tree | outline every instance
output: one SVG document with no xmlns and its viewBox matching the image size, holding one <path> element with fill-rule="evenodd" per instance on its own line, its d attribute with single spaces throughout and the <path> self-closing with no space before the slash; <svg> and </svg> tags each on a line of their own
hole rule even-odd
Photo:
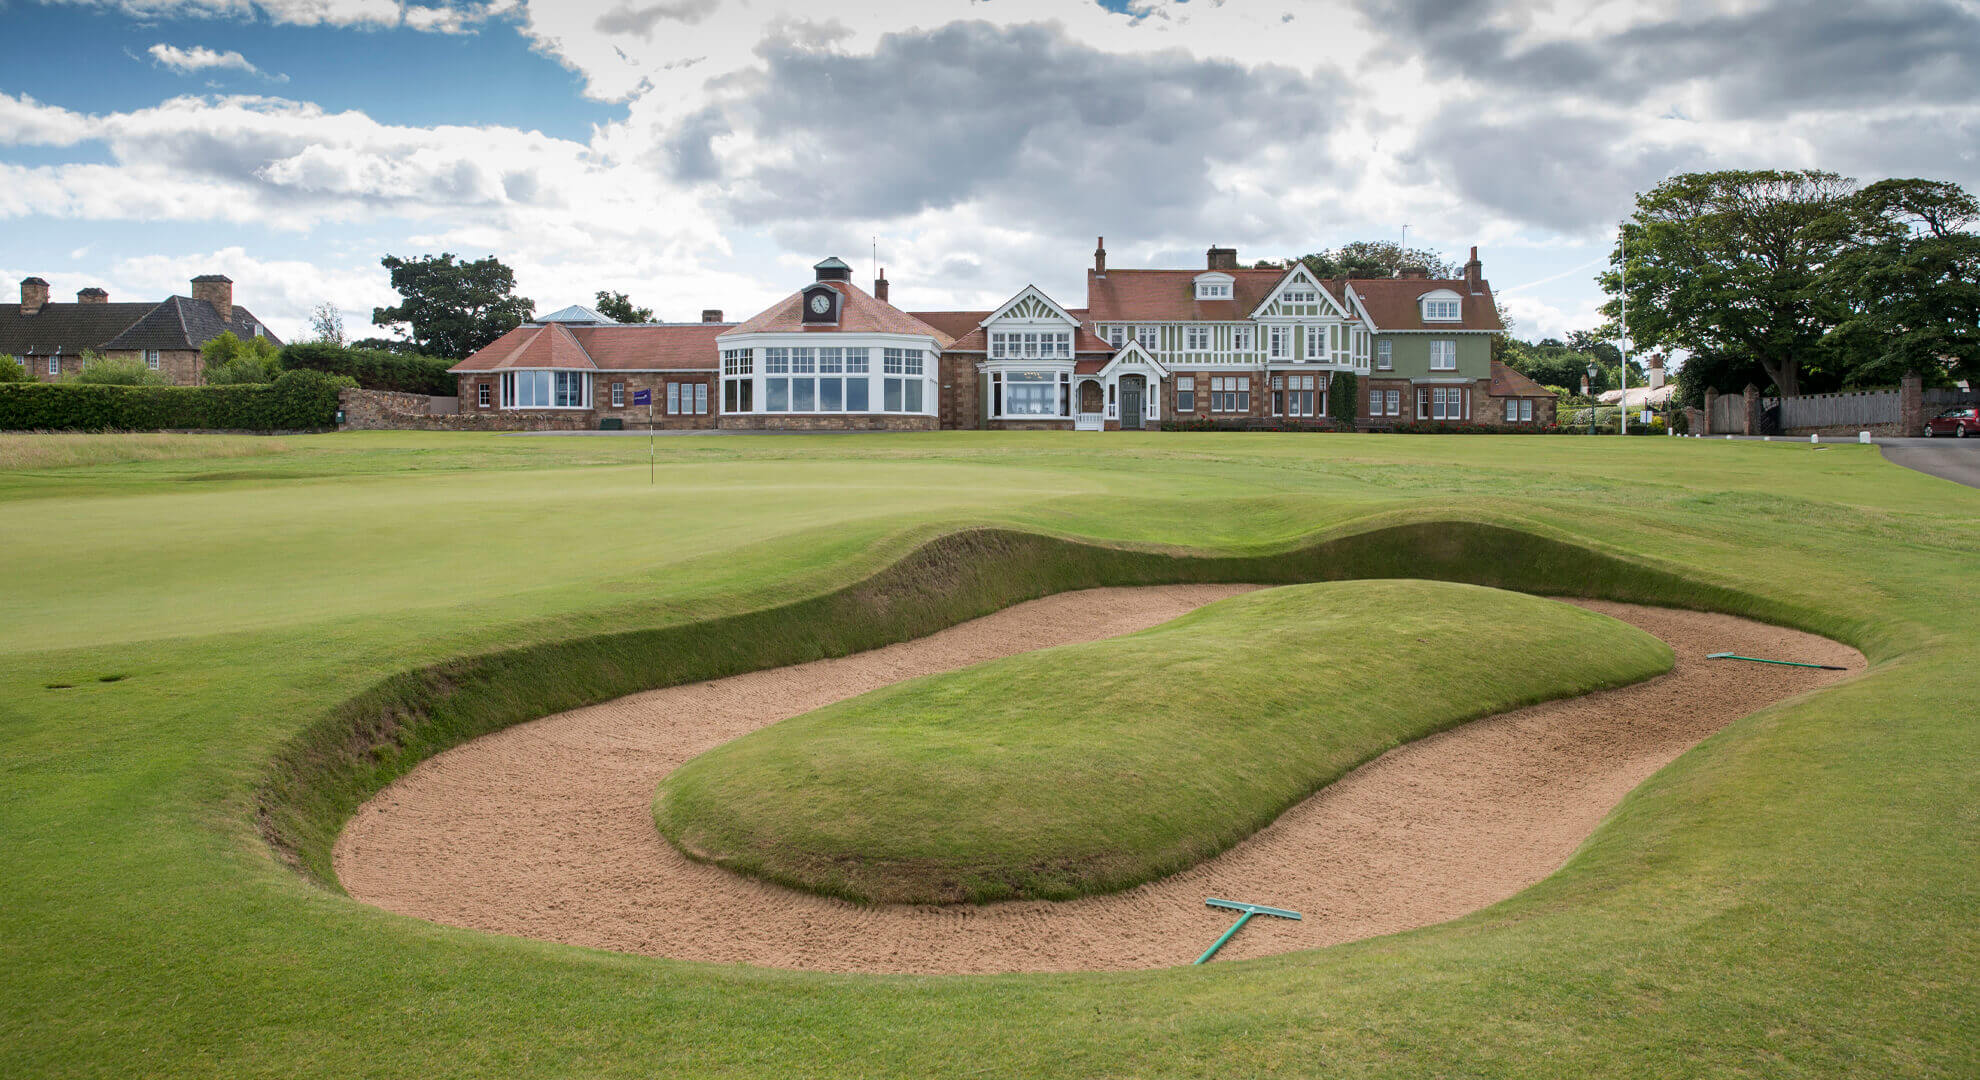
<svg viewBox="0 0 1980 1080">
<path fill-rule="evenodd" d="M 1359 379 L 1354 373 L 1336 371 L 1331 377 L 1328 389 L 1329 412 L 1334 422 L 1349 430 L 1353 430 L 1358 415 Z"/>
<path fill-rule="evenodd" d="M 10 355 L 0 355 L 0 383 L 21 382 L 33 381 L 25 366 L 24 362 Z"/>
<path fill-rule="evenodd" d="M 81 384 L 138 386 L 154 386 L 167 385 L 166 377 L 135 357 L 106 358 L 88 349 L 81 354 L 81 368 L 64 381 Z"/>
<path fill-rule="evenodd" d="M 268 339 L 258 336 L 243 340 L 228 331 L 208 341 L 201 349 L 202 376 L 205 383 L 212 385 L 272 382 L 282 371 L 277 348 Z"/>
<path fill-rule="evenodd" d="M 1811 171 L 1726 171 L 1679 175 L 1638 197 L 1635 214 L 1624 224 L 1630 337 L 1637 346 L 1722 354 L 1756 366 L 1783 395 L 1798 394 L 1804 368 L 1819 367 L 1829 351 L 1823 339 L 1845 314 L 1841 301 L 1827 285 L 1825 272 L 1841 250 L 1855 182 L 1832 173 Z M 1602 312 L 1616 320 L 1623 292 L 1624 247 L 1620 245 L 1599 281 L 1612 298 Z"/>
<path fill-rule="evenodd" d="M 653 309 L 634 306 L 626 294 L 618 292 L 598 291 L 596 295 L 596 310 L 607 317 L 622 323 L 647 323 L 655 321 Z"/>
<path fill-rule="evenodd" d="M 1848 313 L 1829 335 L 1829 343 L 1849 360 L 1847 380 L 1852 385 L 1888 385 L 1912 370 L 1940 379 L 1955 373 L 1980 382 L 1980 237 L 1972 229 L 1980 217 L 1980 202 L 1955 183 L 1914 179 L 1894 179 L 1875 183 L 1858 192 L 1852 205 L 1850 248 L 1830 267 L 1824 285 L 1848 301 Z"/>
<path fill-rule="evenodd" d="M 1614 344 L 1599 337 L 1592 331 L 1572 331 L 1566 341 L 1550 337 L 1532 345 L 1517 339 L 1508 339 L 1504 360 L 1507 366 L 1546 386 L 1578 390 L 1591 362 L 1597 364 L 1597 374 L 1591 383 L 1591 393 L 1597 394 L 1620 387 L 1620 352 Z M 1640 365 L 1632 358 L 1630 362 L 1630 386 L 1643 386 L 1645 381 Z"/>
<path fill-rule="evenodd" d="M 1354 241 L 1331 250 L 1305 255 L 1300 258 L 1318 278 L 1382 278 L 1398 276 L 1403 267 L 1415 267 L 1424 270 L 1431 278 L 1450 279 L 1457 277 L 1459 270 L 1438 253 L 1428 249 L 1404 249 L 1401 244 L 1391 241 Z"/>
<path fill-rule="evenodd" d="M 345 341 L 345 333 L 340 311 L 332 304 L 326 301 L 317 305 L 311 312 L 310 323 L 316 341 L 334 345 L 343 345 Z"/>
<path fill-rule="evenodd" d="M 514 271 L 492 256 L 478 260 L 457 262 L 453 253 L 405 259 L 387 254 L 380 263 L 390 271 L 392 286 L 404 299 L 398 306 L 374 309 L 372 323 L 387 327 L 407 326 L 417 352 L 452 359 L 464 358 L 532 317 L 534 301 L 514 295 Z"/>
</svg>

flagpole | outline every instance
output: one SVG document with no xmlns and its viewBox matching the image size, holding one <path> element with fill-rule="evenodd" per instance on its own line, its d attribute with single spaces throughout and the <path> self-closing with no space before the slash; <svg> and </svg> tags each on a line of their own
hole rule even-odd
<svg viewBox="0 0 1980 1080">
<path fill-rule="evenodd" d="M 654 440 L 654 405 L 650 390 L 648 399 L 649 411 L 649 481 L 651 487 L 657 483 L 655 477 Z"/>
</svg>

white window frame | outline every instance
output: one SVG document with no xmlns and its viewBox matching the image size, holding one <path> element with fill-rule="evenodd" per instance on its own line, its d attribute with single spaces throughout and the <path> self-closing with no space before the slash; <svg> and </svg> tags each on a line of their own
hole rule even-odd
<svg viewBox="0 0 1980 1080">
<path fill-rule="evenodd" d="M 1141 346 L 1145 350 L 1152 353 L 1157 351 L 1160 336 L 1158 327 L 1152 325 L 1136 326 L 1135 333 L 1135 339 Z"/>
<path fill-rule="evenodd" d="M 477 408 L 492 408 L 492 384 L 487 382 L 477 383 Z"/>
<path fill-rule="evenodd" d="M 668 382 L 666 387 L 667 391 L 667 399 L 664 411 L 666 415 L 680 415 L 680 392 L 683 384 L 676 382 Z"/>
<path fill-rule="evenodd" d="M 1518 399 L 1508 398 L 1505 401 L 1505 419 L 1507 423 L 1517 422 L 1519 415 L 1519 403 Z"/>
<path fill-rule="evenodd" d="M 1267 355 L 1269 360 L 1279 360 L 1290 359 L 1292 348 L 1292 327 L 1283 325 L 1272 325 L 1267 328 Z"/>
<path fill-rule="evenodd" d="M 1232 348 L 1234 352 L 1244 353 L 1252 351 L 1252 328 L 1248 326 L 1239 326 L 1232 329 Z"/>
<path fill-rule="evenodd" d="M 61 372 L 61 358 L 59 353 L 54 353 L 49 356 L 47 367 L 47 373 L 50 375 L 59 375 Z"/>
<path fill-rule="evenodd" d="M 1457 367 L 1457 341 L 1453 339 L 1433 339 L 1429 342 L 1430 350 L 1430 371 L 1455 371 Z"/>
<path fill-rule="evenodd" d="M 160 370 L 161 360 L 160 351 L 156 349 L 148 349 L 143 351 L 144 361 L 148 369 L 154 371 Z"/>
<path fill-rule="evenodd" d="M 502 408 L 506 410 L 533 409 L 578 411 L 590 408 L 592 403 L 592 380 L 588 372 L 551 369 L 523 369 L 525 370 L 502 372 Z M 519 376 L 530 376 L 533 390 L 538 375 L 548 376 L 548 391 L 550 404 L 520 404 Z M 555 404 L 571 387 L 575 387 L 577 400 L 575 404 Z"/>
<path fill-rule="evenodd" d="M 1384 338 L 1375 343 L 1375 369 L 1383 371 L 1393 370 L 1393 340 Z"/>
<path fill-rule="evenodd" d="M 1305 363 L 1319 363 L 1324 362 L 1326 351 L 1323 338 L 1324 328 L 1321 324 L 1308 324 L 1305 328 Z"/>
<path fill-rule="evenodd" d="M 1534 419 L 1534 403 L 1532 399 L 1520 399 L 1520 422 L 1532 422 Z"/>
<path fill-rule="evenodd" d="M 1117 349 L 1123 347 L 1126 342 L 1126 328 L 1121 325 L 1112 325 L 1107 328 L 1109 346 Z"/>
<path fill-rule="evenodd" d="M 1174 380 L 1175 410 L 1179 413 L 1193 413 L 1195 409 L 1195 403 L 1194 376 L 1179 376 Z"/>
<path fill-rule="evenodd" d="M 614 381 L 611 385 L 610 399 L 612 408 L 624 408 L 624 394 L 625 384 L 620 381 Z"/>
<path fill-rule="evenodd" d="M 1185 330 L 1186 346 L 1186 351 L 1195 352 L 1209 351 L 1211 335 L 1209 326 L 1197 325 L 1188 325 Z"/>
<path fill-rule="evenodd" d="M 1453 297 L 1426 297 L 1422 302 L 1422 317 L 1425 322 L 1458 322 L 1462 320 L 1461 300 Z"/>
</svg>

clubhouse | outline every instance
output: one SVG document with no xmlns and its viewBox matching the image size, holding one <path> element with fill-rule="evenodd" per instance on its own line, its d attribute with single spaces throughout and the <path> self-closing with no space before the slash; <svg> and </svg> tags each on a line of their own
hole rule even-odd
<svg viewBox="0 0 1980 1080">
<path fill-rule="evenodd" d="M 868 292 L 853 284 L 851 268 L 835 257 L 816 264 L 813 281 L 742 323 L 725 322 L 719 310 L 704 311 L 701 323 L 621 324 L 577 305 L 519 327 L 453 367 L 460 384 L 460 412 L 568 425 L 645 427 L 648 409 L 632 404 L 640 390 L 652 393 L 655 427 L 814 430 L 1056 429 L 1105 431 L 1153 428 L 1166 421 L 1221 421 L 1278 426 L 1327 426 L 1334 373 L 1356 375 L 1357 427 L 1552 424 L 1555 399 L 1545 388 L 1491 360 L 1491 340 L 1504 330 L 1474 247 L 1460 279 L 1438 280 L 1418 272 L 1385 279 L 1319 279 L 1301 262 L 1286 268 L 1241 268 L 1234 248 L 1210 247 L 1202 269 L 1112 269 L 1108 268 L 1103 238 L 1095 252 L 1084 307 L 1068 308 L 1031 285 L 992 311 L 904 311 L 890 305 L 884 270 Z"/>
</svg>

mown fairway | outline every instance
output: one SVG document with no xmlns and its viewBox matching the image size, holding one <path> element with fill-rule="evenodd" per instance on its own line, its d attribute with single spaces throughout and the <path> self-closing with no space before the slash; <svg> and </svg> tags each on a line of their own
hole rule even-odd
<svg viewBox="0 0 1980 1080">
<path fill-rule="evenodd" d="M 866 901 L 913 903 L 1068 898 L 1126 888 L 1177 872 L 1231 847 L 1322 786 L 1395 745 L 1492 713 L 1641 680 L 1671 670 L 1672 649 L 1640 629 L 1569 605 L 1475 586 L 1408 580 L 1335 582 L 1287 587 L 1236 597 L 1137 635 L 1026 654 L 889 687 L 781 723 L 708 752 L 667 777 L 654 801 L 654 820 L 672 843 L 693 857 L 799 888 Z"/>
<path fill-rule="evenodd" d="M 660 485 L 648 487 L 644 440 L 378 434 L 285 438 L 279 452 L 186 456 L 0 472 L 0 799 L 0 1075 L 1044 1075 L 1964 1076 L 1980 1070 L 1980 724 L 1971 678 L 1980 662 L 1980 493 L 1883 464 L 1873 447 L 1529 437 L 935 435 L 662 439 Z M 1861 647 L 1875 665 L 1868 676 L 1739 722 L 1645 784 L 1561 873 L 1511 901 L 1455 923 L 1311 954 L 1134 975 L 938 978 L 825 976 L 671 963 L 475 934 L 386 915 L 316 886 L 271 858 L 255 827 L 255 790 L 277 750 L 325 711 L 399 670 L 453 656 L 744 611 L 839 587 L 962 525 L 993 524 L 1110 542 L 1238 553 L 1266 553 L 1375 523 L 1451 519 L 1507 524 L 1698 577 L 1746 596 L 1731 609 L 1790 621 Z"/>
</svg>

